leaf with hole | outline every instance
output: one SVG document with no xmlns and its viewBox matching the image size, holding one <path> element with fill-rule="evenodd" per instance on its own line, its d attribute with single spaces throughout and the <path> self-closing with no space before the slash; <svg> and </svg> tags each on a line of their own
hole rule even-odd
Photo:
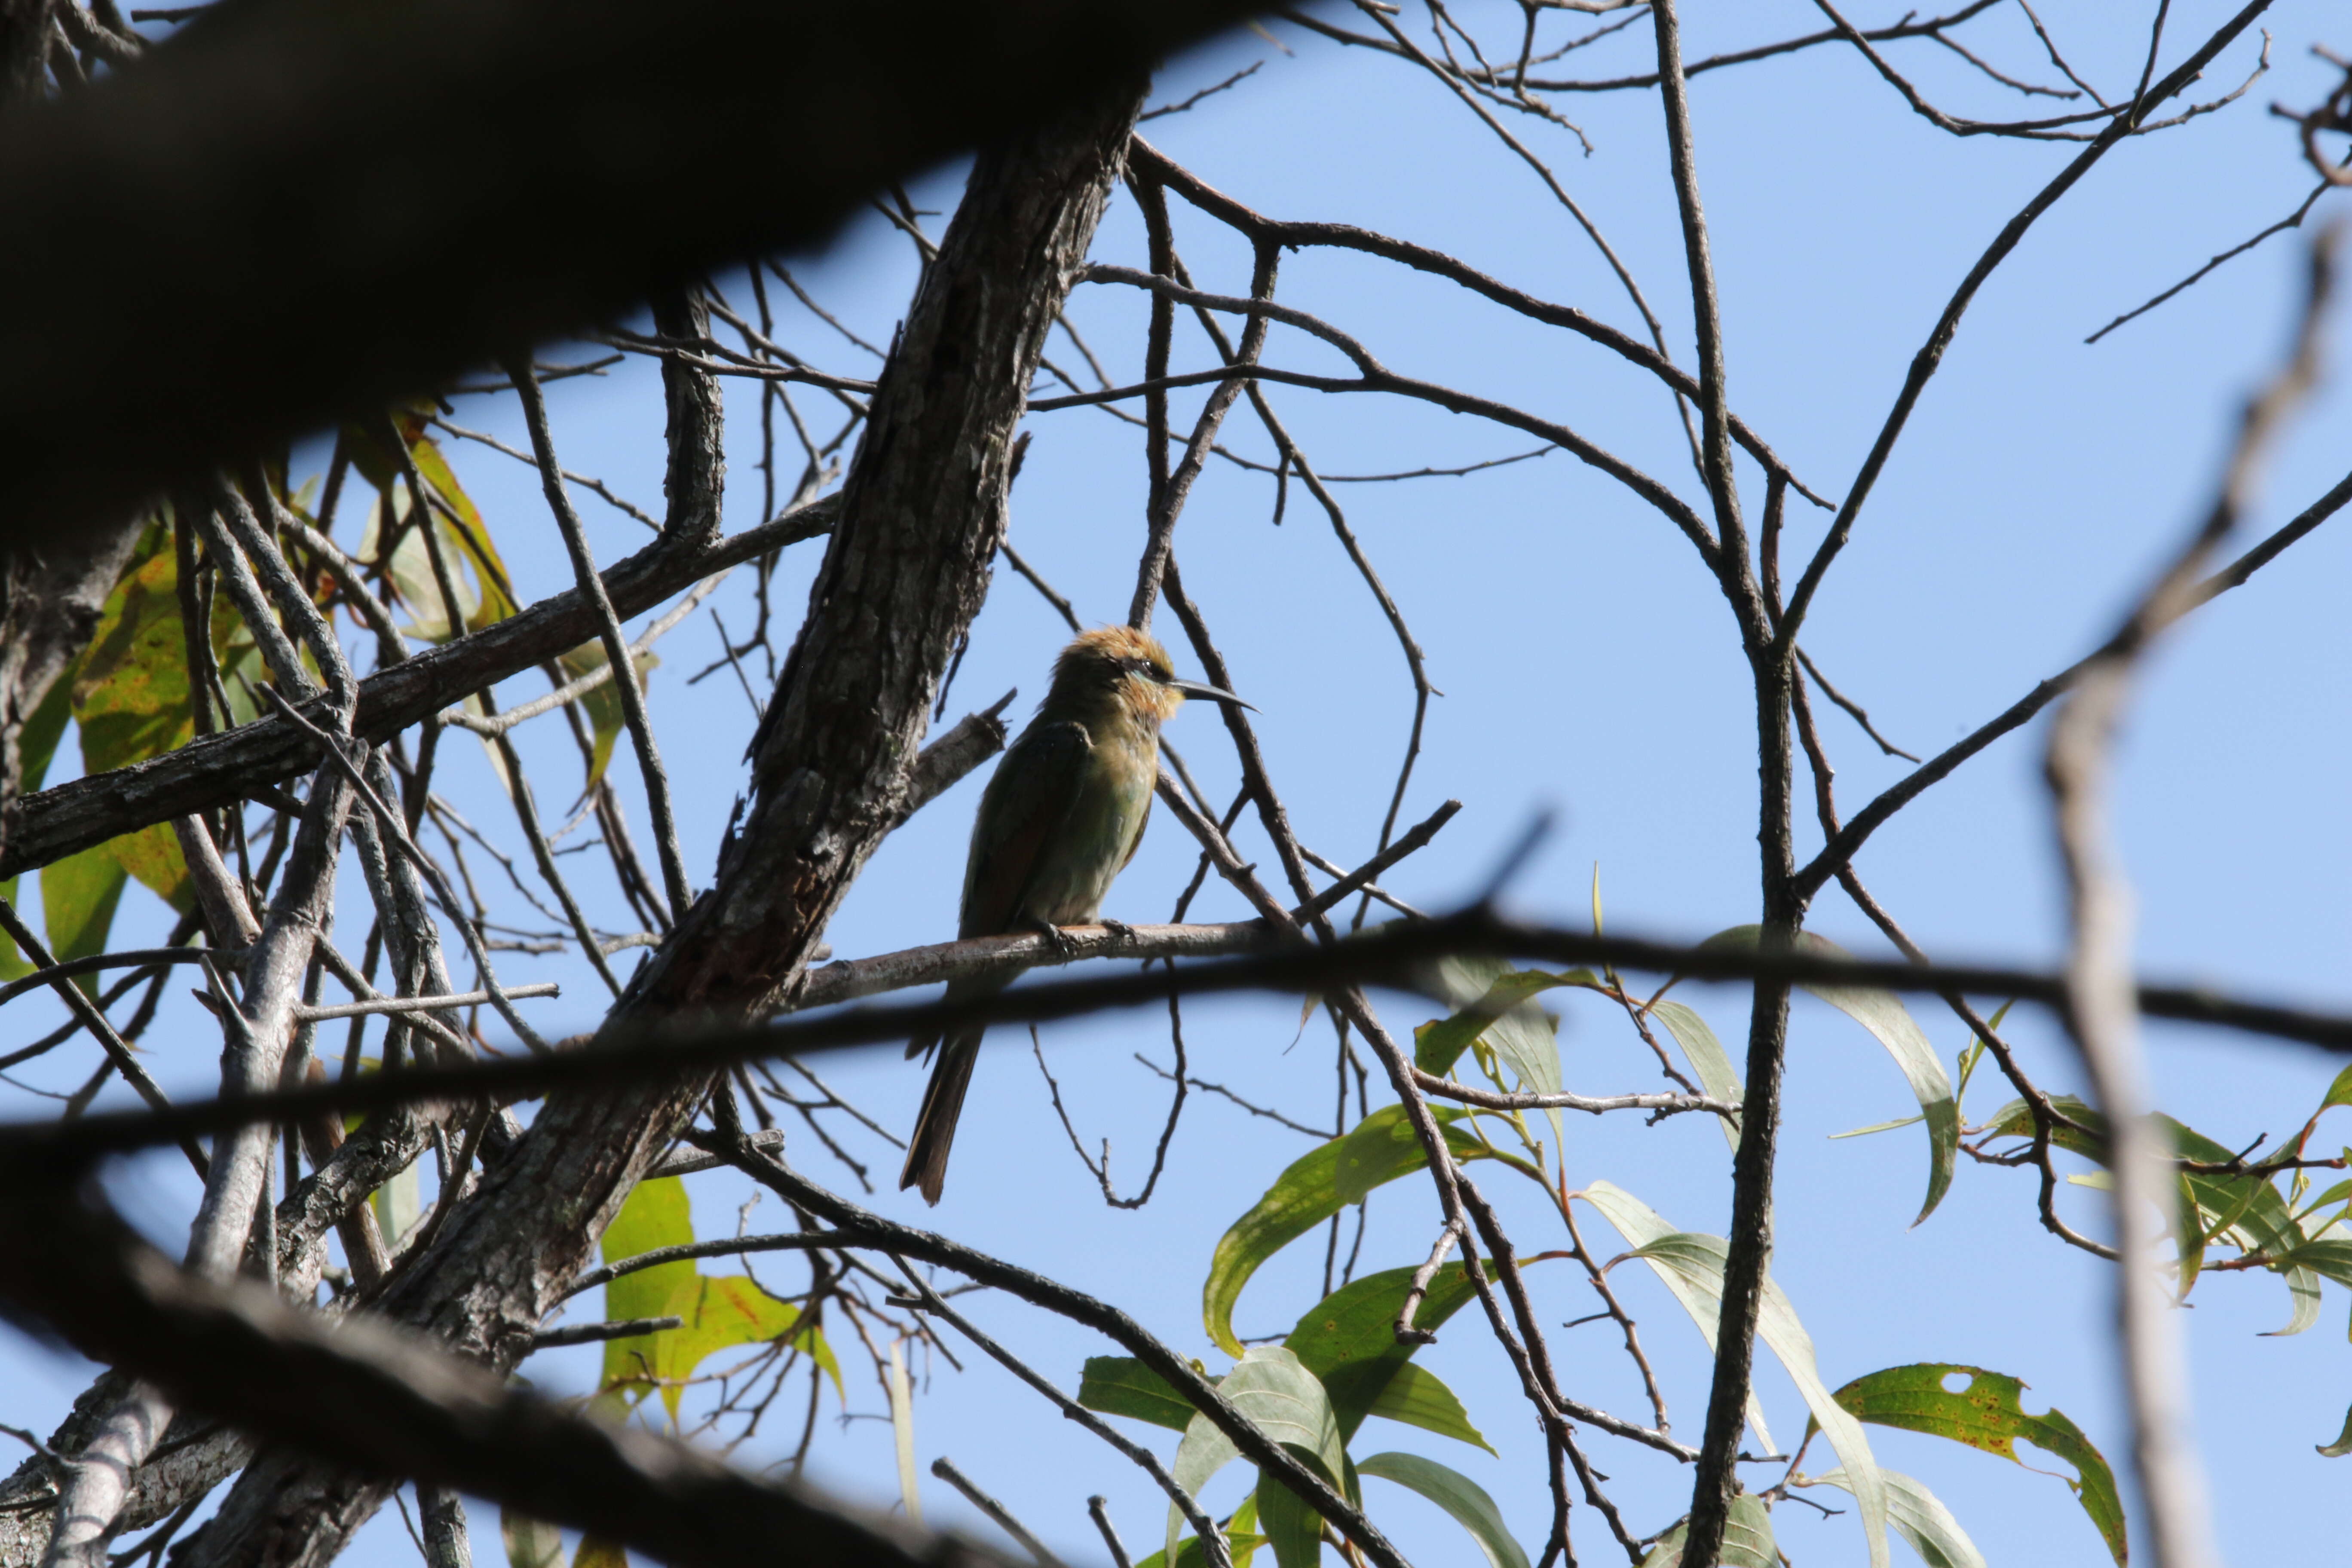
<svg viewBox="0 0 2352 1568">
<path fill-rule="evenodd" d="M 2014 1447 L 2021 1438 L 2074 1467 L 2079 1478 L 2067 1480 L 2118 1565 L 2127 1561 L 2127 1540 L 2124 1515 L 2111 1467 L 2079 1427 L 2059 1410 L 2034 1416 L 2022 1411 L 2021 1396 L 2027 1385 L 2014 1376 L 1969 1366 L 1939 1363 L 1891 1367 L 1857 1379 L 1835 1392 L 1839 1405 L 1862 1420 L 1945 1437 L 2023 1465 Z M 1957 1392 L 1947 1385 L 1954 1377 L 1967 1380 Z"/>
</svg>

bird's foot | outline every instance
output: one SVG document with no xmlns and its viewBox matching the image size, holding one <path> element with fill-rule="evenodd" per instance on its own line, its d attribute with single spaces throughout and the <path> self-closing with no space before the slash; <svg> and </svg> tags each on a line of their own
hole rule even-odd
<svg viewBox="0 0 2352 1568">
<path fill-rule="evenodd" d="M 1036 929 L 1059 960 L 1066 962 L 1076 957 L 1079 944 L 1060 927 L 1051 922 L 1040 921 Z"/>
<path fill-rule="evenodd" d="M 1133 942 L 1138 936 L 1136 929 L 1126 921 L 1102 916 L 1098 923 L 1116 939 L 1124 942 Z"/>
</svg>

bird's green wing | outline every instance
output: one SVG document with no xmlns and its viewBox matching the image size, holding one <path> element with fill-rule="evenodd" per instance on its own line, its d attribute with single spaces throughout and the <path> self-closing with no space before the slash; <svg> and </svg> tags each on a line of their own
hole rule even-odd
<svg viewBox="0 0 2352 1568">
<path fill-rule="evenodd" d="M 960 922 L 960 938 L 1007 932 L 1028 894 L 1044 852 L 1068 821 L 1094 748 L 1084 725 L 1071 721 L 1033 724 L 1008 750 L 984 792 L 971 842 Z"/>
</svg>

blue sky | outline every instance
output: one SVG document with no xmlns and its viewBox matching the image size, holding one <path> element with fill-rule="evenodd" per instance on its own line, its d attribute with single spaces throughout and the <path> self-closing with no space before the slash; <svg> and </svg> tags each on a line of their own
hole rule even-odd
<svg viewBox="0 0 2352 1568">
<path fill-rule="evenodd" d="M 2231 110 L 2116 152 L 2037 226 L 1979 299 L 1819 601 L 1805 647 L 1896 742 L 1922 753 L 1950 742 L 2091 647 L 2205 504 L 2238 400 L 2277 357 L 2291 321 L 2302 237 L 2284 237 L 2093 347 L 2085 334 L 2295 205 L 2312 181 L 2266 101 L 2316 102 L 2331 75 L 2305 56 L 2342 18 L 2309 0 L 2273 10 L 2273 73 Z M 1681 538 L 1613 483 L 1558 453 L 1468 478 L 1341 487 L 1350 521 L 1427 650 L 1438 700 L 1404 818 L 1458 796 L 1466 808 L 1433 847 L 1383 879 L 1424 908 L 1460 900 L 1539 808 L 1562 824 L 1512 889 L 1527 913 L 1583 921 L 1596 864 L 1612 928 L 1696 937 L 1756 916 L 1753 716 L 1731 617 Z M 1826 48 L 1699 79 L 1693 91 L 1697 163 L 1721 276 L 1731 402 L 1817 489 L 1841 494 L 1941 303 L 1990 237 L 2074 148 L 1944 135 L 1910 112 L 1853 52 Z M 2344 542 L 2335 523 L 2200 616 L 2151 661 L 2126 733 L 2116 794 L 2146 968 L 2342 1007 L 2346 937 Z M 1828 1134 L 1906 1113 L 1904 1083 L 1867 1035 L 1825 1006 L 1800 1004 L 1790 1050 L 1775 1271 L 1810 1328 L 1830 1384 L 1907 1361 L 1970 1363 L 2021 1376 L 2122 1462 L 2106 1269 L 2040 1230 L 2026 1175 L 1964 1163 L 1943 1209 L 1914 1229 L 1926 1152 L 1916 1129 L 1833 1143 Z M 1279 23 L 1195 52 L 1154 86 L 1163 102 L 1263 59 L 1255 77 L 1144 134 L 1210 182 L 1275 216 L 1346 221 L 1441 247 L 1527 290 L 1639 327 L 1612 278 L 1535 178 L 1427 78 Z M 1176 539 L 1303 837 L 1343 865 L 1370 853 L 1411 711 L 1402 659 L 1320 516 L 1297 489 L 1277 530 L 1268 479 L 1211 464 Z M 1023 1041 L 1002 1037 L 982 1059 L 944 1205 L 873 1202 L 1115 1300 L 1214 1369 L 1196 1303 L 1211 1247 L 1307 1140 L 1196 1099 L 1148 1209 L 1107 1211 L 1067 1146 Z M 2317 1555 L 2340 1539 L 2330 1441 L 2352 1396 L 2336 1287 L 2315 1330 L 2278 1340 L 2287 1300 L 2273 1276 L 2206 1279 L 2190 1317 L 2199 1413 L 2225 1548 L 2237 1560 Z M 1281 298 L 1343 326 L 1396 370 L 1527 405 L 1697 496 L 1669 401 L 1600 350 L 1370 258 L 1313 250 L 1285 258 Z M 2035 726 L 1997 746 L 1884 829 L 1860 858 L 1864 879 L 1932 952 L 2047 963 L 2061 933 Z M 934 1368 L 917 1402 L 920 1459 L 946 1453 L 1075 1561 L 1098 1560 L 1083 1500 L 1099 1490 L 1139 1555 L 1163 1514 L 1150 1481 L 975 1356 Z M 1142 526 L 1143 469 L 1133 427 L 1080 409 L 1042 416 L 1012 507 L 1012 540 L 1093 621 L 1123 615 Z M 1515 121 L 1618 247 L 1689 363 L 1684 268 L 1654 97 L 1561 98 L 1595 147 Z M 1877 1457 L 1934 1487 L 1993 1563 L 2097 1562 L 2101 1547 L 2062 1483 L 1932 1439 L 1873 1428 Z M 2337 1065 L 2295 1049 L 2150 1028 L 2161 1102 L 2231 1147 L 2299 1126 Z M 693 875 L 705 878 L 736 792 L 751 713 L 729 676 L 686 685 L 717 646 L 700 619 L 668 640 L 652 683 Z M 1392 1426 L 1360 1440 L 1440 1457 L 1488 1487 L 1532 1555 L 1548 1518 L 1538 1438 L 1499 1353 L 1467 1315 L 1426 1354 L 1503 1457 Z M 1047 1031 L 1044 1047 L 1075 1116 L 1131 1191 L 1163 1113 L 1164 1023 L 1140 1015 Z M 1343 474 L 1474 462 L 1528 449 L 1519 434 L 1407 403 L 1275 390 L 1276 405 L 1320 469 Z M 950 936 L 976 777 L 892 836 L 829 932 L 845 955 Z M 1585 1119 L 1567 1128 L 1570 1181 L 1609 1178 L 1693 1231 L 1724 1228 L 1729 1163 L 1711 1126 Z M 1281 1000 L 1205 1005 L 1187 1014 L 1193 1071 L 1311 1121 L 1329 1117 L 1328 1039 Z M 657 380 L 635 363 L 549 390 L 567 462 L 657 508 L 662 422 Z M 1024 715 L 1066 632 L 1026 584 L 1001 571 L 949 705 L 952 715 L 1020 687 Z M 914 278 L 907 242 L 870 216 L 796 268 L 816 295 L 871 341 L 886 342 Z M 569 581 L 532 475 L 494 452 L 453 451 L 530 597 Z M 2343 474 L 2347 400 L 2336 377 L 2284 442 L 2247 538 L 2267 531 Z M 1658 1362 L 1679 1434 L 1695 1441 L 1706 1391 L 1698 1336 L 1653 1279 L 1631 1267 L 1613 1275 Z M 1569 1087 L 1597 1093 L 1652 1088 L 1654 1069 L 1619 1018 L 1568 1003 L 1560 1038 Z M 1007 1301 L 975 1296 L 970 1311 L 1067 1389 L 1104 1342 Z M 2045 12 L 2078 70 L 2103 86 L 2134 80 L 2146 32 L 2075 5 Z M 821 1436 L 815 1475 L 878 1504 L 895 1495 L 887 1423 L 861 1419 Z M 1593 1451 L 1637 1531 L 1663 1527 L 1688 1500 L 1682 1470 L 1598 1440 Z M 1552 1331 L 1571 1393 L 1632 1413 L 1641 1394 L 1604 1324 Z M 1403 1182 L 1372 1200 L 1363 1268 L 1417 1262 L 1437 1222 L 1426 1188 Z M 1108 906 L 1128 921 L 1162 920 L 1193 858 L 1163 819 Z M 15 1338 L 0 1343 L 14 1421 L 45 1428 L 84 1373 Z M 1139 374 L 1143 313 L 1132 290 L 1085 287 L 1071 313 L 1118 378 Z M 1302 1241 L 1251 1283 L 1240 1331 L 1277 1331 L 1315 1299 L 1321 1248 Z M 920 1075 L 885 1051 L 820 1069 L 887 1125 L 910 1121 Z M 1367 1504 L 1417 1563 L 1465 1561 L 1462 1536 L 1429 1506 L 1375 1481 Z M 1687 21 L 1689 56 L 1817 27 L 1811 8 L 1773 4 Z M 1941 102 L 1993 118 L 2032 110 L 1917 43 L 1897 57 Z M 1177 239 L 1202 288 L 1245 292 L 1247 251 L 1176 201 Z M 759 521 L 757 397 L 730 384 L 729 527 Z M 1905 770 L 1826 709 L 1822 720 L 1849 811 Z M 1807 1564 L 1864 1562 L 1854 1521 L 1779 1510 L 1781 1547 Z M 184 1007 L 153 1037 L 158 1078 L 188 1093 L 213 1080 L 204 1035 Z M 478 823 L 508 821 L 480 751 L 453 735 L 444 785 Z M 1222 727 L 1195 709 L 1170 730 L 1214 795 L 1236 776 Z M 2050 77 L 2022 19 L 2004 8 L 1962 36 L 2007 68 Z M 557 1027 L 591 1025 L 601 987 L 576 963 L 517 959 L 506 977 L 563 979 Z M 2021 1008 L 2011 1028 L 2044 1086 L 2082 1087 L 2053 1024 Z M 848 374 L 872 364 L 778 296 L 786 341 Z M 161 1235 L 187 1201 L 159 1163 L 118 1184 Z M 1644 26 L 1581 55 L 1595 75 L 1649 68 Z M 1810 924 L 1864 952 L 1884 944 L 1833 889 Z M 643 530 L 583 497 L 601 561 L 637 548 Z M 1096 253 L 1139 266 L 1140 223 L 1122 193 Z M 774 591 L 786 637 L 820 547 L 788 555 Z M 717 1175 L 692 1184 L 705 1230 L 723 1230 L 744 1194 Z M 1801 1431 L 1803 1407 L 1776 1367 L 1760 1383 L 1777 1433 Z M 593 1351 L 532 1363 L 541 1387 L 587 1387 Z M 1552 1321 L 1594 1310 L 1583 1286 L 1543 1265 Z M 1276 328 L 1272 363 L 1336 369 L 1329 349 Z M 2168 62 L 2229 10 L 2176 5 Z M 552 721 L 523 732 L 555 779 L 574 766 Z M 456 417 L 519 441 L 513 408 L 469 399 Z M 1557 1244 L 1538 1208 L 1506 1198 L 1523 1250 Z M 1690 997 L 1734 1041 L 1746 1004 L 1719 989 Z M 388 1515 L 356 1549 L 369 1563 L 411 1551 Z M 960 170 L 910 187 L 919 207 L 951 209 Z M 1914 1009 L 1948 1060 L 1965 1040 L 1956 1020 Z M 1226 426 L 1236 450 L 1271 454 L 1244 407 Z M 1608 1562 L 1614 1548 L 1580 1508 L 1579 1552 Z M 1180 318 L 1177 368 L 1203 364 L 1206 345 Z M 2257 47 L 2244 40 L 2211 73 L 2234 87 Z M 714 601 L 740 631 L 750 595 L 739 580 Z M 929 1518 L 972 1517 L 926 1476 Z M 1791 508 L 1791 552 L 1818 538 L 1818 515 Z M 1515 11 L 1465 8 L 1481 33 L 1508 33 Z M 1969 1098 L 1979 1119 L 2007 1096 L 1988 1072 Z M 123 939 L 164 921 L 134 892 Z M 841 1166 L 794 1146 L 816 1179 L 851 1184 Z M 1195 918 L 1246 912 L 1212 886 Z M 2069 1213 L 2096 1226 L 2099 1195 L 2072 1191 Z M 352 944 L 368 919 L 353 888 L 341 921 Z M 614 923 L 619 903 L 593 878 L 583 892 Z M 498 1552 L 490 1515 L 478 1513 L 477 1554 Z M 7 1037 L 50 1026 L 28 1004 Z"/>
</svg>

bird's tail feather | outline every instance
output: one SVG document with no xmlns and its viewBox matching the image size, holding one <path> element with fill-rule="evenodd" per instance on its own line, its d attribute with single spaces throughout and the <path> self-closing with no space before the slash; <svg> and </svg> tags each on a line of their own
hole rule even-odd
<svg viewBox="0 0 2352 1568">
<path fill-rule="evenodd" d="M 919 1186 L 927 1203 L 935 1205 L 940 1199 L 947 1165 L 963 1103 L 984 1030 L 962 1030 L 948 1037 L 935 1062 L 910 1142 L 899 1187 Z"/>
</svg>

